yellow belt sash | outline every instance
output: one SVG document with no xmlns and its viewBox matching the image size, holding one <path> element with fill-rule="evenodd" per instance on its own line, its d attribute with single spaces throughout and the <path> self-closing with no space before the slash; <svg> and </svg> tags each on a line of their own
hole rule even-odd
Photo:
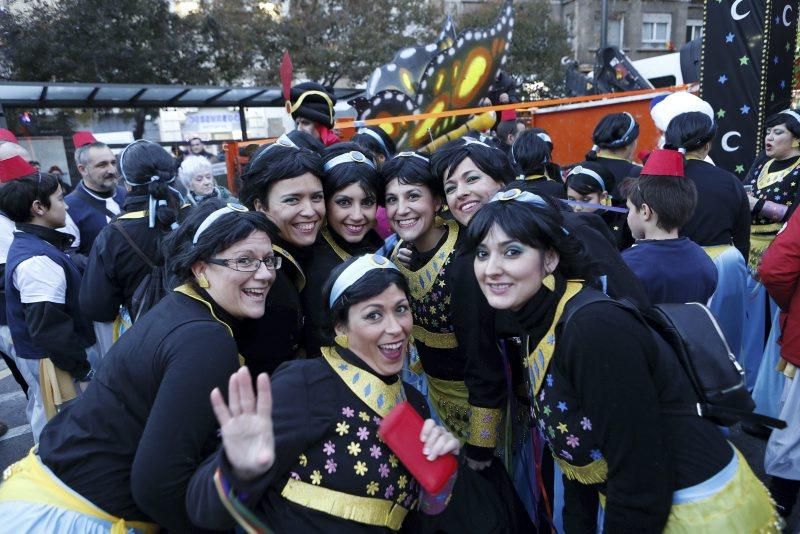
<svg viewBox="0 0 800 534">
<path fill-rule="evenodd" d="M 94 518 L 111 523 L 111 534 L 125 534 L 130 527 L 146 534 L 156 533 L 159 529 L 157 525 L 143 522 L 128 521 L 111 515 L 102 510 L 69 488 L 62 482 L 44 465 L 36 454 L 34 449 L 25 458 L 7 468 L 3 475 L 3 482 L 0 486 L 0 502 L 22 502 L 39 504 L 76 512 Z"/>
<path fill-rule="evenodd" d="M 441 421 L 447 429 L 454 433 L 463 444 L 469 436 L 470 430 L 470 406 L 468 400 L 468 391 L 465 383 L 461 381 L 445 380 L 426 375 L 428 386 L 428 396 Z"/>
</svg>

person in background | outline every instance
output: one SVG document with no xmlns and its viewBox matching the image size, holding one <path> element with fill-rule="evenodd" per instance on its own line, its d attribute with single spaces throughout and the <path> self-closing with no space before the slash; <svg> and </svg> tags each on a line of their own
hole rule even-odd
<svg viewBox="0 0 800 534">
<path fill-rule="evenodd" d="M 207 151 L 204 143 L 202 139 L 198 137 L 191 137 L 188 142 L 189 148 L 189 152 L 186 156 L 196 156 L 205 158 L 211 162 L 216 162 L 217 160 L 215 155 Z"/>
<path fill-rule="evenodd" d="M 543 139 L 542 135 L 531 130 L 527 130 L 518 134 L 509 153 L 510 157 L 518 172 L 517 180 L 509 187 L 518 187 L 536 194 L 545 195 L 552 198 L 567 199 L 565 186 L 561 178 L 560 168 L 552 162 L 550 145 Z"/>
<path fill-rule="evenodd" d="M 228 189 L 222 186 L 217 185 L 214 178 L 211 163 L 205 158 L 198 156 L 187 156 L 181 163 L 178 173 L 180 180 L 186 189 L 187 193 L 186 198 L 193 206 L 197 206 L 202 202 L 213 198 L 217 198 L 224 202 L 238 202 Z"/>
<path fill-rule="evenodd" d="M 68 194 L 72 189 L 71 184 L 68 183 L 64 173 L 59 166 L 53 164 L 47 172 L 52 175 L 56 177 L 59 181 L 65 194 Z"/>
<path fill-rule="evenodd" d="M 637 176 L 642 169 L 631 161 L 636 150 L 639 133 L 639 125 L 630 113 L 620 113 L 608 114 L 602 118 L 595 128 L 592 135 L 593 146 L 586 156 L 586 161 L 595 162 L 607 168 L 614 178 L 606 184 L 608 193 L 614 205 L 623 205 L 624 201 L 614 202 L 619 196 L 619 186 L 626 177 Z"/>
<path fill-rule="evenodd" d="M 691 217 L 697 201 L 697 192 L 694 183 L 683 175 L 683 154 L 673 150 L 656 150 L 651 153 L 639 178 L 628 178 L 621 189 L 627 198 L 628 214 L 628 224 L 637 242 L 622 253 L 623 258 L 633 271 L 642 281 L 652 304 L 699 302 L 706 304 L 716 289 L 718 275 L 714 263 L 701 247 L 686 237 L 679 237 L 679 231 Z"/>
<path fill-rule="evenodd" d="M 519 135 L 525 130 L 525 123 L 519 120 L 508 120 L 502 121 L 497 125 L 495 132 L 498 143 L 498 147 L 510 156 L 511 148 Z"/>
<path fill-rule="evenodd" d="M 294 121 L 297 130 L 303 131 L 318 139 L 326 146 L 339 142 L 340 138 L 333 129 L 334 125 L 334 107 L 337 100 L 333 93 L 320 84 L 313 82 L 303 82 L 291 88 L 290 97 L 286 102 L 286 109 Z"/>
</svg>

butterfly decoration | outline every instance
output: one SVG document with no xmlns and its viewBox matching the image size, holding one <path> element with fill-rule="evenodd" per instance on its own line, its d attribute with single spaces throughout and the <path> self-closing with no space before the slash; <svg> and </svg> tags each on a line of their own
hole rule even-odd
<svg viewBox="0 0 800 534">
<path fill-rule="evenodd" d="M 367 97 L 360 97 L 347 102 L 356 109 L 359 120 L 374 119 L 412 114 L 434 113 L 449 110 L 476 107 L 481 98 L 487 95 L 506 61 L 511 42 L 514 20 L 511 0 L 506 0 L 498 16 L 491 26 L 483 28 L 468 28 L 453 38 L 441 39 L 451 21 L 446 21 L 435 52 L 413 83 L 408 82 L 413 74 L 407 67 L 400 75 L 400 83 L 393 82 L 396 78 L 383 78 L 386 72 L 397 72 L 400 68 L 399 60 L 413 58 L 419 51 L 427 51 L 432 45 L 401 50 L 397 53 L 393 62 L 376 69 L 367 86 Z M 421 121 L 380 125 L 395 141 L 399 150 L 418 147 L 466 122 L 468 115 L 442 118 L 428 118 Z M 403 58 L 403 51 L 416 50 L 407 58 Z"/>
</svg>

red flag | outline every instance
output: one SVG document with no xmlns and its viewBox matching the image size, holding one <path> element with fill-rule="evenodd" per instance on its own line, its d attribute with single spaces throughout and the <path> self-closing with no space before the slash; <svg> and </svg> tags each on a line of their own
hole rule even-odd
<svg viewBox="0 0 800 534">
<path fill-rule="evenodd" d="M 285 50 L 281 63 L 279 72 L 282 84 L 283 94 L 285 100 L 289 100 L 292 81 L 293 67 L 288 51 Z"/>
</svg>

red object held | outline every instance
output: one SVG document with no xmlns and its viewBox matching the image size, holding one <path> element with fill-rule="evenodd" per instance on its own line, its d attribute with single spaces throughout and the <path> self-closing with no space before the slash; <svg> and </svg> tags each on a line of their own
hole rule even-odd
<svg viewBox="0 0 800 534">
<path fill-rule="evenodd" d="M 424 422 L 420 415 L 409 403 L 404 401 L 393 408 L 382 421 L 378 433 L 380 437 L 389 447 L 413 476 L 428 493 L 435 495 L 439 493 L 450 479 L 458 467 L 458 463 L 454 454 L 448 454 L 440 457 L 433 461 L 429 461 L 423 453 L 423 444 L 420 439 L 420 435 Z"/>
<path fill-rule="evenodd" d="M 285 51 L 281 63 L 279 73 L 281 78 L 284 100 L 290 100 L 290 95 L 293 73 L 293 65 L 288 51 Z"/>
<path fill-rule="evenodd" d="M 684 167 L 683 154 L 674 150 L 662 149 L 652 150 L 641 171 L 640 175 L 684 177 Z"/>
</svg>

